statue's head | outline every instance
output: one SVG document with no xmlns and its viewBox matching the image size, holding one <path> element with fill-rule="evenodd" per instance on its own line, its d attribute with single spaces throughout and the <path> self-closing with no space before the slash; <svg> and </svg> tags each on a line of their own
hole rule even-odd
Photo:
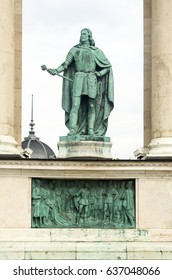
<svg viewBox="0 0 172 280">
<path fill-rule="evenodd" d="M 127 187 L 128 189 L 132 187 L 133 186 L 133 182 L 131 181 L 130 180 L 127 184 Z"/>
<path fill-rule="evenodd" d="M 87 33 L 88 35 L 88 39 L 91 46 L 95 46 L 95 43 L 92 37 L 92 33 L 90 29 L 89 28 L 85 28 L 81 30 L 81 36 L 83 33 Z M 82 36 L 80 39 L 80 43 L 82 43 Z"/>
</svg>

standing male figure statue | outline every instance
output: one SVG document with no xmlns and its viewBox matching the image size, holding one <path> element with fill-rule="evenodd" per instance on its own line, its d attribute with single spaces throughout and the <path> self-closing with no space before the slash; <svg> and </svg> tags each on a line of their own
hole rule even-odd
<svg viewBox="0 0 172 280">
<path fill-rule="evenodd" d="M 69 130 L 70 130 L 68 135 L 81 135 L 104 136 L 107 130 L 109 115 L 113 108 L 113 99 L 114 95 L 113 88 L 113 77 L 111 64 L 107 59 L 102 51 L 96 47 L 92 36 L 92 32 L 87 28 L 81 29 L 80 43 L 71 48 L 67 55 L 66 59 L 57 69 L 46 69 L 52 75 L 57 75 L 63 71 L 66 78 L 63 79 L 62 108 L 65 110 L 65 123 Z"/>
</svg>

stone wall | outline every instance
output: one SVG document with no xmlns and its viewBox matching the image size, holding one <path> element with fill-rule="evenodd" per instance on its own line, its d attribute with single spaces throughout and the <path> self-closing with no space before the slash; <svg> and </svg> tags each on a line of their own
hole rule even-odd
<svg viewBox="0 0 172 280">
<path fill-rule="evenodd" d="M 172 186 L 172 161 L 93 161 L 35 160 L 26 160 L 1 160 L 0 167 L 0 257 L 2 259 L 172 259 Z M 93 179 L 98 180 L 109 179 L 113 180 L 120 179 L 136 179 L 136 228 L 132 229 L 110 229 L 72 228 L 68 229 L 40 228 L 31 228 L 31 178 L 68 179 Z"/>
</svg>

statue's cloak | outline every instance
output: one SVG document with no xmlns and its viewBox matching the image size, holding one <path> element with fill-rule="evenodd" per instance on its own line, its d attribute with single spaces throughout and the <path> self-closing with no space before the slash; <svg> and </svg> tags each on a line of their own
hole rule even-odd
<svg viewBox="0 0 172 280">
<path fill-rule="evenodd" d="M 96 71 L 98 72 L 109 67 L 110 71 L 106 74 L 102 76 L 97 78 L 98 85 L 97 86 L 97 95 L 95 99 L 96 109 L 96 116 L 94 129 L 95 135 L 100 136 L 104 136 L 107 130 L 108 122 L 108 118 L 114 106 L 114 84 L 112 68 L 110 63 L 107 59 L 102 51 L 96 47 L 92 46 L 90 48 L 91 53 L 94 57 L 96 64 Z M 72 105 L 72 91 L 73 83 L 65 79 L 63 80 L 62 99 L 62 107 L 65 112 L 65 124 L 70 131 L 69 116 Z M 81 96 L 81 104 L 79 113 L 77 129 L 76 134 L 86 134 L 87 128 L 87 124 L 88 108 L 85 106 L 86 102 L 85 98 L 89 98 L 86 96 Z M 75 65 L 73 61 L 64 72 L 64 76 L 72 80 L 74 79 L 75 69 Z M 79 48 L 80 46 L 79 44 L 73 48 Z"/>
</svg>

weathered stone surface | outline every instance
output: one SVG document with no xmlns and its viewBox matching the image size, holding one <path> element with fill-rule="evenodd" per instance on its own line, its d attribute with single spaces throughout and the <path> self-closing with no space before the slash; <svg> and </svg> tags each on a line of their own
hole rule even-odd
<svg viewBox="0 0 172 280">
<path fill-rule="evenodd" d="M 172 82 L 171 78 L 172 72 L 172 38 L 171 34 L 172 14 L 172 2 L 167 0 L 161 1 L 153 1 L 144 0 L 144 94 L 144 121 L 145 125 L 144 132 L 144 147 L 148 147 L 147 159 L 157 158 L 172 158 L 172 121 L 171 123 L 172 115 L 171 111 L 172 97 Z"/>
<path fill-rule="evenodd" d="M 1 94 L 0 99 L 1 108 L 0 113 L 0 154 L 14 154 L 19 155 L 18 145 L 17 141 L 21 142 L 21 101 L 19 107 L 18 105 L 18 110 L 14 110 L 16 105 L 14 100 L 19 96 L 15 96 L 15 88 L 20 88 L 20 97 L 21 95 L 21 30 L 21 14 L 20 18 L 16 15 L 19 14 L 19 5 L 21 8 L 21 0 L 13 1 L 6 0 L 0 2 L 0 9 L 1 13 L 0 20 L 0 42 L 1 40 L 0 49 L 0 90 Z M 16 128 L 20 127 L 20 131 L 16 132 Z M 17 50 L 20 50 L 20 55 L 19 53 Z"/>
<path fill-rule="evenodd" d="M 86 140 L 88 141 L 61 141 L 58 143 L 58 147 L 59 151 L 58 158 L 73 158 L 77 159 L 82 158 L 89 159 L 93 158 L 98 159 L 112 159 L 111 148 L 113 143 L 109 142 L 94 141 L 90 141 Z"/>
<path fill-rule="evenodd" d="M 171 259 L 172 225 L 171 219 L 172 215 L 172 205 L 171 201 L 172 193 L 172 161 L 117 161 L 113 160 L 107 161 L 97 161 L 50 160 L 46 161 L 36 160 L 0 160 L 0 226 L 0 259 L 7 259 L 98 259 L 147 259 L 151 258 L 160 259 Z M 136 177 L 136 229 L 99 229 L 73 228 L 69 229 L 41 228 L 31 228 L 31 178 L 64 179 L 78 179 L 111 180 L 128 179 Z M 60 244 L 64 245 L 60 249 Z"/>
</svg>

